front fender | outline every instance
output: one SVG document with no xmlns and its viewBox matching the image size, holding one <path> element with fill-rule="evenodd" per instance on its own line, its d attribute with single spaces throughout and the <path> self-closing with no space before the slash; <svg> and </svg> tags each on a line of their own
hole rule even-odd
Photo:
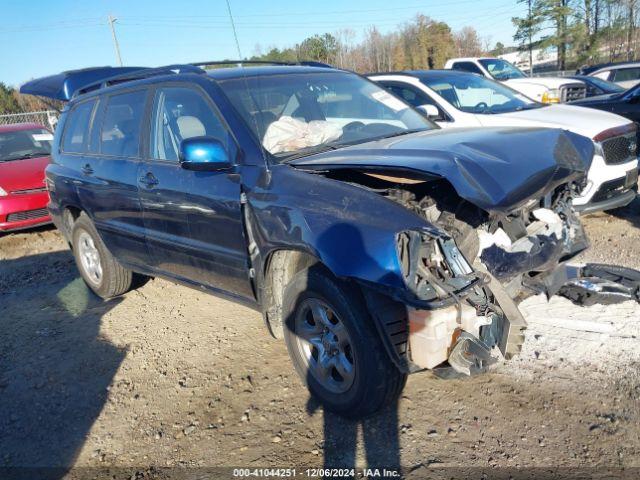
<svg viewBox="0 0 640 480">
<path fill-rule="evenodd" d="M 258 182 L 251 188 L 247 188 L 247 209 L 252 237 L 260 257 L 258 268 L 264 269 L 264 262 L 271 252 L 283 249 L 298 250 L 317 257 L 336 277 L 349 278 L 375 284 L 392 289 L 405 288 L 397 253 L 396 241 L 398 232 L 409 229 L 433 227 L 425 220 L 396 203 L 364 188 L 295 169 L 286 165 L 277 165 L 271 170 L 268 181 L 262 185 Z"/>
</svg>

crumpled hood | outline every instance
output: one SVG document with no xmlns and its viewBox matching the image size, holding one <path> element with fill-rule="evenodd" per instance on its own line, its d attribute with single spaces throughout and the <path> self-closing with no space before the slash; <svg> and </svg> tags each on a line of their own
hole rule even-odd
<svg viewBox="0 0 640 480">
<path fill-rule="evenodd" d="M 359 171 L 400 172 L 415 178 L 442 177 L 449 181 L 461 197 L 489 212 L 507 213 L 521 206 L 531 198 L 538 198 L 562 184 L 585 177 L 595 150 L 591 139 L 564 130 L 539 128 L 492 127 L 488 128 L 465 128 L 445 130 L 434 130 L 374 141 L 317 154 L 291 161 L 290 165 L 303 169 L 316 170 L 354 169 Z"/>
</svg>

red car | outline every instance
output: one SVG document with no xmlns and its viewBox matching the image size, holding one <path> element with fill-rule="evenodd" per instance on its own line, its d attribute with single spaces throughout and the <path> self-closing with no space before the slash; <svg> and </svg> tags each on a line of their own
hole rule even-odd
<svg viewBox="0 0 640 480">
<path fill-rule="evenodd" d="M 47 208 L 49 198 L 44 179 L 44 170 L 49 162 L 53 138 L 51 132 L 41 125 L 31 123 L 0 126 L 0 232 L 23 229 L 45 224 L 51 221 Z"/>
</svg>

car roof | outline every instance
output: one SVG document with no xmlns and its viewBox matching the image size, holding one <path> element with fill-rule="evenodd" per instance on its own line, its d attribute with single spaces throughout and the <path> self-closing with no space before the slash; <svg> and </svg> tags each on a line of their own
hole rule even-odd
<svg viewBox="0 0 640 480">
<path fill-rule="evenodd" d="M 271 65 L 269 66 L 235 67 L 225 68 L 218 68 L 206 70 L 208 76 L 216 80 L 223 80 L 239 78 L 288 74 L 318 73 L 337 72 L 345 72 L 347 71 L 332 68 L 308 66 L 290 65 Z"/>
<path fill-rule="evenodd" d="M 68 109 L 76 103 L 89 99 L 111 94 L 118 91 L 148 85 L 152 85 L 168 81 L 175 82 L 188 82 L 201 75 L 214 81 L 241 78 L 250 78 L 258 76 L 265 76 L 283 74 L 322 73 L 352 73 L 347 71 L 335 68 L 293 65 L 279 65 L 275 66 L 229 67 L 204 70 L 199 74 L 192 71 L 180 72 L 179 74 L 165 73 L 160 75 L 124 81 L 110 86 L 89 91 L 71 99 L 65 108 Z"/>
<path fill-rule="evenodd" d="M 455 70 L 439 69 L 435 70 L 411 70 L 387 72 L 372 73 L 365 75 L 369 77 L 388 75 L 405 76 L 421 79 L 423 78 L 436 79 L 440 78 L 445 79 L 454 76 L 468 76 L 473 75 L 477 77 L 477 74 Z"/>
<path fill-rule="evenodd" d="M 481 57 L 460 57 L 451 59 L 448 61 L 470 61 L 489 60 L 502 60 L 502 59 L 495 57 L 485 57 L 479 56 Z"/>
<path fill-rule="evenodd" d="M 46 127 L 40 124 L 36 123 L 16 123 L 18 124 L 0 125 L 0 133 L 19 131 L 35 129 L 47 129 Z"/>
<path fill-rule="evenodd" d="M 600 70 L 610 69 L 610 70 L 633 66 L 640 66 L 640 62 L 636 61 L 627 61 L 623 62 L 613 62 L 597 64 L 592 66 L 583 67 L 579 69 L 584 74 L 589 74 L 594 73 Z"/>
</svg>

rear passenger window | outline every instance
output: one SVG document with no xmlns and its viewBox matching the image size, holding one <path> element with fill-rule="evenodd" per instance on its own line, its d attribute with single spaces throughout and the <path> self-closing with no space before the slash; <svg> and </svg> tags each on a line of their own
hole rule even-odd
<svg viewBox="0 0 640 480">
<path fill-rule="evenodd" d="M 100 153 L 107 155 L 126 157 L 137 157 L 139 152 L 141 125 L 144 109 L 147 90 L 140 90 L 122 94 L 112 95 L 108 99 L 104 116 L 100 138 Z"/>
<path fill-rule="evenodd" d="M 150 150 L 152 158 L 164 160 L 177 161 L 179 157 L 179 147 L 182 140 L 199 136 L 208 136 L 219 140 L 223 145 L 227 145 L 229 137 L 225 127 L 214 112 L 208 102 L 196 90 L 180 87 L 166 87 L 158 90 L 155 97 L 152 118 L 152 128 Z"/>
<path fill-rule="evenodd" d="M 62 148 L 63 152 L 72 153 L 85 153 L 87 150 L 92 112 L 97 101 L 92 99 L 92 101 L 84 102 L 74 106 L 68 114 L 62 142 Z"/>
</svg>

